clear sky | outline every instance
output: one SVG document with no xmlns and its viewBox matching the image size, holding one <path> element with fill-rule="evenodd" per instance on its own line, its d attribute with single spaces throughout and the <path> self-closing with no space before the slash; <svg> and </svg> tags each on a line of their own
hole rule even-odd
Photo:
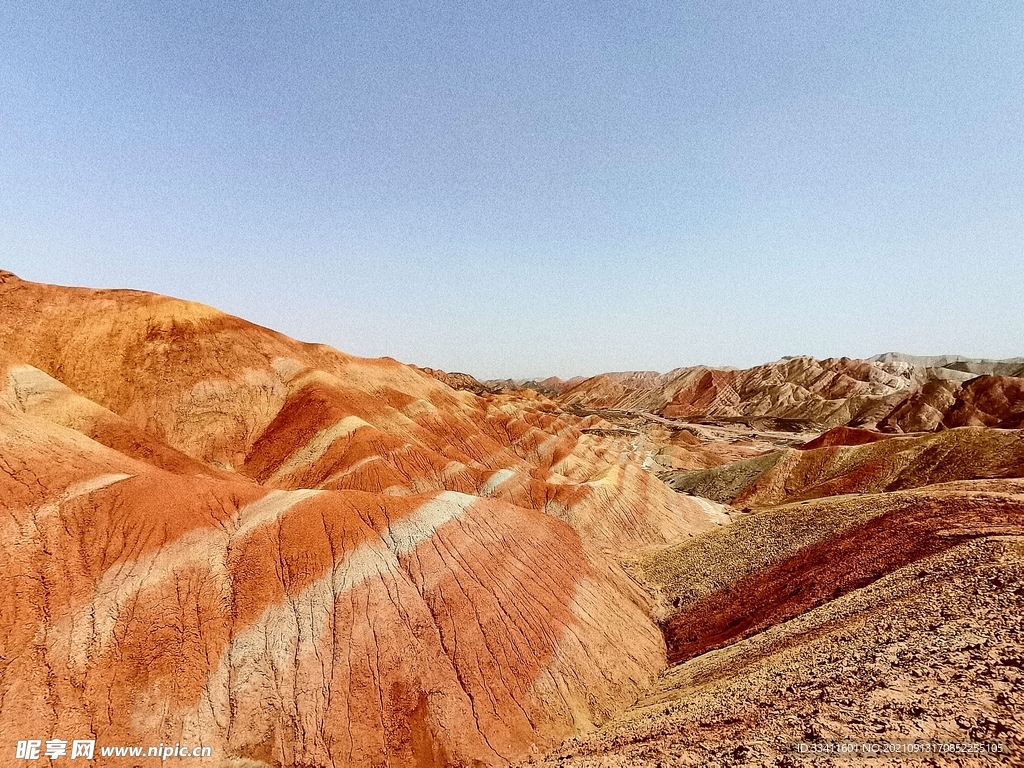
<svg viewBox="0 0 1024 768">
<path fill-rule="evenodd" d="M 579 374 L 697 364 L 749 365 L 793 354 L 864 356 L 888 350 L 998 357 L 1024 355 L 1024 2 L 1001 1 L 604 2 L 218 2 L 5 0 L 0 6 L 0 265 L 27 279 L 64 284 L 140 288 L 202 301 L 305 340 L 486 377 Z"/>
</svg>

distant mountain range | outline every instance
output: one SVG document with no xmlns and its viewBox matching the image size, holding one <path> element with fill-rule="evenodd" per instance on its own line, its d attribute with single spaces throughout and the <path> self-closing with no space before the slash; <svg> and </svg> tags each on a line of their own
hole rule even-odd
<svg viewBox="0 0 1024 768">
<path fill-rule="evenodd" d="M 972 358 L 956 355 L 928 356 L 918 356 L 895 352 L 888 352 L 868 359 L 874 362 L 889 363 L 903 362 L 924 369 L 940 369 L 954 373 L 963 374 L 968 378 L 972 376 L 983 375 L 1012 376 L 1019 377 L 1024 375 L 1024 356 L 999 360 Z"/>
<path fill-rule="evenodd" d="M 422 370 L 456 388 L 482 393 L 532 390 L 566 407 L 579 409 L 641 411 L 668 418 L 692 421 L 770 419 L 788 421 L 801 428 L 826 429 L 842 425 L 863 426 L 889 431 L 926 431 L 960 425 L 1012 426 L 1019 423 L 1023 411 L 1024 357 L 992 360 L 953 355 L 919 356 L 890 352 L 867 359 L 792 357 L 746 369 L 697 366 L 680 368 L 664 373 L 649 371 L 614 372 L 565 380 L 554 377 L 541 380 L 492 380 L 481 382 L 468 375 Z"/>
</svg>

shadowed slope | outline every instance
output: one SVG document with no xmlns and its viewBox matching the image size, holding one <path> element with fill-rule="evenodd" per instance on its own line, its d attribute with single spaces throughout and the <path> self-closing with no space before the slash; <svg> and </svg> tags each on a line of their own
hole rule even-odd
<svg viewBox="0 0 1024 768">
<path fill-rule="evenodd" d="M 756 526 L 773 528 L 776 544 L 768 558 L 751 548 L 761 546 L 750 536 L 755 524 L 751 518 L 741 521 L 731 533 L 730 570 L 742 575 L 689 604 L 685 595 L 708 589 L 699 582 L 687 584 L 681 593 L 678 581 L 659 587 L 677 610 L 664 624 L 672 664 L 753 635 L 872 582 L 908 564 L 950 548 L 967 539 L 997 533 L 1024 535 L 1024 499 L 999 495 L 920 491 L 843 504 L 835 500 L 757 512 L 773 519 L 756 521 Z M 798 537 L 779 540 L 780 530 L 800 530 Z M 669 555 L 665 554 L 649 563 L 652 574 Z M 680 552 L 671 556 L 685 559 L 690 555 Z"/>
<path fill-rule="evenodd" d="M 6 387 L 0 390 L 0 400 L 13 409 L 33 416 L 47 422 L 72 429 L 118 452 L 178 474 L 197 474 L 227 478 L 231 475 L 195 459 L 162 443 L 137 426 L 105 408 L 77 394 L 45 373 L 31 366 L 6 363 L 0 354 L 0 381 L 6 380 Z"/>
<path fill-rule="evenodd" d="M 892 411 L 878 423 L 880 429 L 893 432 L 922 431 L 965 426 L 991 426 L 999 428 L 1020 428 L 1024 422 L 1024 377 L 982 375 L 962 383 L 950 381 L 933 381 L 914 391 L 894 407 Z"/>
</svg>

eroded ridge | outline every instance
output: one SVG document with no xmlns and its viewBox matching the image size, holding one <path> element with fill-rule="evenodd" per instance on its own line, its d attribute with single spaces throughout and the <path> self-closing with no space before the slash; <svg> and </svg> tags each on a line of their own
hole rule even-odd
<svg viewBox="0 0 1024 768">
<path fill-rule="evenodd" d="M 12 586 L 0 598 L 0 624 L 11 629 L 0 641 L 0 750 L 23 738 L 93 737 L 106 744 L 204 743 L 227 764 L 324 766 L 501 765 L 607 720 L 631 702 L 665 666 L 664 638 L 650 615 L 651 598 L 621 569 L 619 555 L 638 547 L 670 544 L 729 521 L 722 508 L 676 494 L 644 467 L 645 449 L 632 435 L 602 434 L 602 418 L 572 416 L 544 397 L 466 393 L 396 361 L 356 359 L 328 348 L 300 343 L 206 307 L 143 293 L 53 288 L 10 279 L 0 293 L 0 484 L 3 572 Z"/>
</svg>

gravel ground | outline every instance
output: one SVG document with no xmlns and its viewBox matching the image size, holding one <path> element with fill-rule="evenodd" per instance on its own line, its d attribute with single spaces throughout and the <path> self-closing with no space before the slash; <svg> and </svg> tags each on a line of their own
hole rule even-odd
<svg viewBox="0 0 1024 768">
<path fill-rule="evenodd" d="M 1024 765 L 1024 736 L 1024 536 L 994 536 L 978 539 L 900 569 L 867 586 L 748 639 L 670 668 L 634 707 L 596 732 L 569 740 L 548 755 L 521 765 L 575 768 L 616 768 L 631 766 L 964 765 Z M 910 756 L 800 755 L 796 743 L 866 742 L 877 744 L 896 742 L 1002 742 L 1012 753 L 997 755 Z"/>
</svg>

